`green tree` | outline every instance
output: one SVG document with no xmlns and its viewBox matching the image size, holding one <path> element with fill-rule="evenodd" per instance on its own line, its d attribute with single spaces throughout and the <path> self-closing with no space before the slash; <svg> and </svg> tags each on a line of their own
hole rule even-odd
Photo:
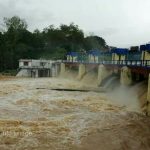
<svg viewBox="0 0 150 150">
<path fill-rule="evenodd" d="M 64 48 L 66 48 L 69 52 L 69 50 L 74 51 L 78 51 L 83 48 L 84 34 L 82 30 L 80 30 L 78 26 L 73 23 L 72 22 L 69 26 L 65 25 L 61 25 L 60 28 L 60 29 L 66 40 L 66 42 L 64 44 Z"/>
<path fill-rule="evenodd" d="M 96 36 L 89 36 L 85 38 L 84 42 L 84 46 L 86 50 L 97 49 L 104 50 L 108 49 L 108 45 L 107 47 L 105 40 L 103 38 Z"/>
<path fill-rule="evenodd" d="M 18 45 L 21 41 L 22 35 L 24 32 L 25 30 L 26 32 L 27 25 L 25 21 L 16 16 L 15 16 L 11 18 L 4 18 L 4 23 L 6 28 L 6 32 L 4 32 L 5 40 L 5 52 L 6 50 L 5 54 L 7 57 L 8 58 L 5 61 L 6 66 L 8 66 L 5 68 L 9 69 L 13 69 L 17 67 L 18 65 L 18 58 L 20 58 L 19 54 L 22 52 L 18 53 L 17 49 Z M 7 63 L 6 61 L 7 60 Z"/>
<path fill-rule="evenodd" d="M 71 51 L 75 51 L 84 52 L 85 54 L 85 50 L 95 49 L 99 49 L 103 50 L 107 49 L 106 41 L 102 38 L 97 36 L 91 36 L 84 38 L 84 34 L 82 30 L 76 25 L 73 22 L 69 25 L 62 24 L 58 27 L 57 28 L 53 25 L 51 25 L 46 28 L 45 27 L 41 33 L 38 29 L 37 29 L 32 32 L 31 32 L 27 29 L 27 25 L 26 21 L 16 16 L 13 17 L 9 18 L 4 18 L 5 31 L 4 29 L 3 32 L 0 32 L 0 71 L 6 70 L 9 69 L 17 69 L 18 67 L 18 60 L 24 58 L 37 59 L 41 58 L 50 59 L 63 59 L 67 52 Z"/>
<path fill-rule="evenodd" d="M 17 16 L 13 16 L 12 18 L 6 18 L 5 16 L 4 20 L 4 23 L 6 27 L 7 30 L 11 29 L 11 28 L 15 30 L 26 29 L 27 29 L 27 24 L 25 20 L 21 19 Z"/>
</svg>

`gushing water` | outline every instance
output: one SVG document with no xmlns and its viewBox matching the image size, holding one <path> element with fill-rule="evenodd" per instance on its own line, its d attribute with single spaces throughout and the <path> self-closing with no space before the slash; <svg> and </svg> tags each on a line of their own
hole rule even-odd
<svg viewBox="0 0 150 150">
<path fill-rule="evenodd" d="M 56 150 L 79 149 L 78 146 L 80 145 L 84 146 L 85 145 L 82 141 L 92 133 L 98 132 L 102 130 L 104 132 L 106 128 L 110 129 L 115 130 L 115 124 L 121 126 L 126 124 L 133 120 L 133 116 L 135 117 L 134 120 L 145 118 L 139 114 L 133 113 L 128 112 L 126 108 L 115 104 L 107 99 L 107 95 L 101 93 L 93 92 L 82 92 L 74 91 L 76 92 L 59 91 L 49 90 L 52 88 L 75 88 L 73 89 L 84 88 L 88 86 L 82 82 L 74 80 L 69 79 L 55 78 L 43 78 L 39 79 L 21 78 L 15 78 L 17 79 L 3 80 L 0 81 L 0 126 L 0 149 L 6 150 L 8 149 L 15 150 L 32 149 L 41 150 L 45 150 L 49 149 Z M 147 126 L 147 131 L 149 130 L 148 126 L 145 122 L 144 126 Z M 127 133 L 121 137 L 123 138 L 128 135 Z M 112 141 L 117 141 L 118 139 L 114 138 Z M 110 131 L 110 135 L 115 134 Z M 105 145 L 107 143 L 103 142 L 101 144 Z M 146 135 L 144 131 L 144 130 L 142 135 Z M 105 142 L 106 140 L 104 136 Z"/>
</svg>

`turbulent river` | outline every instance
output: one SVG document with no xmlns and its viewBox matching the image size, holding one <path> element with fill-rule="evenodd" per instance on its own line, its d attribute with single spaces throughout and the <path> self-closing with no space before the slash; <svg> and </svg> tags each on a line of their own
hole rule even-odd
<svg viewBox="0 0 150 150">
<path fill-rule="evenodd" d="M 53 88 L 65 88 L 76 89 L 95 88 L 86 84 L 69 79 L 55 78 L 38 78 L 34 79 L 26 78 L 11 78 L 9 79 L 4 79 L 0 80 L 0 150 L 122 150 L 130 149 L 141 150 L 146 150 L 150 149 L 150 119 L 135 109 L 128 109 L 128 106 L 118 104 L 118 103 L 111 100 L 111 96 L 104 93 L 92 91 L 87 92 L 71 91 L 62 91 L 50 90 Z"/>
</svg>

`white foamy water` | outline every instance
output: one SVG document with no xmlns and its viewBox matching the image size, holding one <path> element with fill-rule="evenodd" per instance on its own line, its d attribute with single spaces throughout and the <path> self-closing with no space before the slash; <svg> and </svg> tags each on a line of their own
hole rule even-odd
<svg viewBox="0 0 150 150">
<path fill-rule="evenodd" d="M 126 109 L 122 107 L 113 105 L 110 101 L 108 101 L 104 93 L 88 92 L 77 92 L 55 91 L 50 88 L 64 88 L 79 89 L 83 87 L 87 87 L 87 83 L 86 85 L 78 81 L 74 81 L 69 79 L 55 78 L 40 78 L 36 79 L 24 78 L 15 78 L 17 79 L 3 80 L 0 81 L 0 137 L 0 149 L 6 149 L 17 150 L 28 149 L 45 150 L 49 149 L 56 150 L 60 149 L 63 150 L 72 149 L 74 145 L 79 145 L 84 137 L 86 137 L 91 129 L 96 127 L 96 123 L 100 127 L 104 127 L 108 120 L 116 119 L 119 114 L 124 116 L 124 112 L 126 112 Z M 123 119 L 118 119 L 120 123 L 122 120 Z"/>
</svg>

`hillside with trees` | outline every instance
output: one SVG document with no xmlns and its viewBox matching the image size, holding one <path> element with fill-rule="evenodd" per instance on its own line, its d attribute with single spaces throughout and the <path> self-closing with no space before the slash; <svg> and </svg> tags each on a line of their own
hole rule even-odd
<svg viewBox="0 0 150 150">
<path fill-rule="evenodd" d="M 69 24 L 71 25 L 67 25 L 61 24 L 57 29 L 55 26 L 51 25 L 50 26 L 45 28 L 41 31 L 37 29 L 32 32 L 28 30 L 26 21 L 22 19 L 17 16 L 15 16 L 11 18 L 4 18 L 3 21 L 4 26 L 2 31 L 0 31 L 0 72 L 7 70 L 13 70 L 18 68 L 18 60 L 27 58 L 28 59 L 55 59 L 53 60 L 60 59 L 64 59 L 65 54 L 70 51 L 77 51 L 79 52 L 85 50 L 87 51 L 93 49 L 99 49 L 104 50 L 104 51 L 108 49 L 108 47 L 105 41 L 102 37 L 94 36 L 87 36 L 86 38 L 83 32 L 78 26 L 73 23 Z"/>
</svg>

